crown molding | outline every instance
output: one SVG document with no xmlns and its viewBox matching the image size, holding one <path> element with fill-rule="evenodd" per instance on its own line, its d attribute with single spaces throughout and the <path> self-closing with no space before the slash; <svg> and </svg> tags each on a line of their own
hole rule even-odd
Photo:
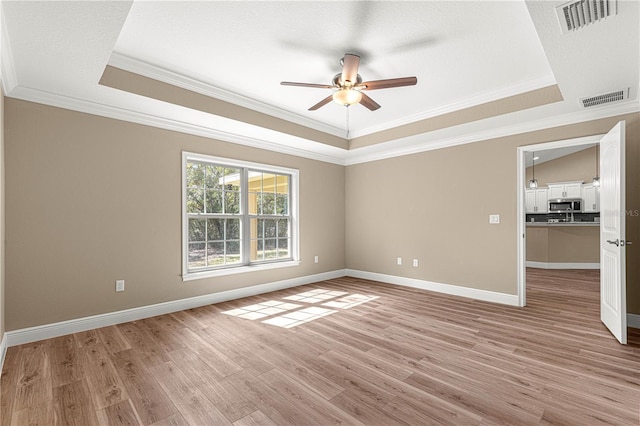
<svg viewBox="0 0 640 426">
<path fill-rule="evenodd" d="M 113 51 L 108 64 L 114 67 L 191 91 L 213 98 L 227 102 L 297 124 L 335 136 L 344 137 L 344 130 L 291 112 L 219 87 L 175 72 Z"/>
<path fill-rule="evenodd" d="M 270 151 L 344 166 L 344 159 L 339 157 L 319 153 L 309 150 L 285 145 L 265 140 L 249 137 L 195 124 L 110 105 L 26 87 L 18 86 L 11 92 L 11 97 L 18 99 L 76 111 L 109 118 L 185 133 Z"/>
<path fill-rule="evenodd" d="M 14 61 L 6 24 L 1 4 L 0 5 L 0 78 L 5 94 L 11 93 L 17 85 L 17 77 L 14 66 Z"/>
<path fill-rule="evenodd" d="M 640 102 L 632 101 L 600 108 L 596 111 L 582 111 L 556 116 L 549 118 L 521 123 L 511 126 L 504 126 L 500 128 L 472 133 L 464 134 L 460 136 L 434 141 L 420 141 L 426 136 L 418 135 L 396 140 L 396 142 L 402 141 L 406 143 L 412 143 L 410 147 L 392 148 L 383 151 L 366 153 L 358 155 L 356 150 L 349 153 L 353 156 L 344 160 L 346 166 L 403 156 L 465 144 L 478 142 L 502 137 L 569 125 L 627 114 L 640 112 Z"/>
<path fill-rule="evenodd" d="M 404 117 L 400 119 L 387 122 L 360 130 L 350 132 L 350 137 L 355 138 L 364 136 L 424 120 L 491 102 L 531 91 L 558 84 L 553 76 L 546 76 L 542 78 L 532 80 L 508 87 L 493 91 L 483 93 L 457 102 Z"/>
<path fill-rule="evenodd" d="M 188 90 L 285 120 L 339 137 L 344 137 L 344 130 L 250 98 L 175 72 L 117 52 L 113 52 L 109 61 L 109 65 Z M 357 131 L 350 132 L 350 138 L 360 137 L 423 120 L 490 102 L 557 84 L 553 76 L 549 75 L 505 88 L 485 93 L 451 104 L 370 127 Z"/>
<path fill-rule="evenodd" d="M 491 139 L 541 130 L 627 114 L 640 112 L 640 103 L 636 100 L 598 108 L 588 111 L 580 111 L 488 130 L 463 134 L 459 136 L 435 140 L 427 140 L 424 134 L 412 136 L 385 143 L 386 149 L 377 146 L 362 148 L 351 151 L 346 151 L 334 156 L 264 140 L 223 131 L 182 121 L 91 101 L 21 86 L 17 86 L 12 90 L 11 97 L 24 100 L 96 115 L 209 138 L 319 161 L 346 166 L 382 160 Z M 411 146 L 393 147 L 396 143 L 411 144 Z"/>
</svg>

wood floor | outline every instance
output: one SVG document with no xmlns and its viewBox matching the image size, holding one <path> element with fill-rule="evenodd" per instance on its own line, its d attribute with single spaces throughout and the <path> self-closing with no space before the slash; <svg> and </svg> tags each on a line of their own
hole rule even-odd
<svg viewBox="0 0 640 426">
<path fill-rule="evenodd" d="M 343 424 L 392 425 L 396 424 L 513 425 L 557 424 L 566 425 L 640 425 L 640 332 L 631 328 L 627 347 L 618 344 L 599 321 L 598 271 L 542 271 L 528 270 L 528 307 L 515 308 L 350 278 L 336 279 L 315 284 L 9 348 L 2 373 L 1 392 L 1 424 L 150 425 L 318 425 Z"/>
</svg>

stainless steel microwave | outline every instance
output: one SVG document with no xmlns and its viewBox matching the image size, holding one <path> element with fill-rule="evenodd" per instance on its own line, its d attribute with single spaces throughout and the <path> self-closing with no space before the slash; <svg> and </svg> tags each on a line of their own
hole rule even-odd
<svg viewBox="0 0 640 426">
<path fill-rule="evenodd" d="M 551 213 L 583 212 L 583 199 L 553 199 L 549 201 L 549 207 L 548 211 Z"/>
</svg>

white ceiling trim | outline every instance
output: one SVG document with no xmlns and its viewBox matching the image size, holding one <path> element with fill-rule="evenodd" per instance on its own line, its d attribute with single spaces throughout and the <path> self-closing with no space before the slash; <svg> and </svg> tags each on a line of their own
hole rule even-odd
<svg viewBox="0 0 640 426">
<path fill-rule="evenodd" d="M 479 142 L 514 135 L 584 122 L 633 113 L 640 112 L 640 102 L 628 102 L 600 109 L 597 114 L 591 111 L 565 114 L 560 116 L 533 121 L 526 123 L 473 133 L 436 141 L 424 141 L 425 135 L 417 135 L 397 140 L 396 142 L 412 143 L 411 147 L 393 148 L 378 152 L 359 154 L 352 151 L 348 154 L 356 154 L 343 162 L 345 166 L 382 160 L 465 144 Z"/>
<path fill-rule="evenodd" d="M 546 76 L 541 78 L 525 82 L 498 90 L 484 93 L 471 97 L 465 99 L 461 101 L 445 105 L 441 107 L 415 114 L 396 120 L 387 122 L 358 131 L 354 131 L 350 132 L 351 139 L 382 131 L 404 125 L 450 113 L 502 99 L 557 84 L 554 76 Z"/>
<path fill-rule="evenodd" d="M 137 74 L 214 98 L 266 114 L 339 137 L 344 137 L 344 130 L 279 108 L 201 81 L 137 59 L 113 51 L 109 61 L 109 65 Z M 471 97 L 461 101 L 377 125 L 358 131 L 350 131 L 350 138 L 356 138 L 379 132 L 464 109 L 557 84 L 553 75 L 548 75 L 543 77 Z"/>
<path fill-rule="evenodd" d="M 344 137 L 344 130 L 282 109 L 204 82 L 134 58 L 113 51 L 108 64 L 114 67 L 137 74 L 210 97 L 224 101 L 294 123 L 339 137 Z"/>
<path fill-rule="evenodd" d="M 10 93 L 17 85 L 17 77 L 14 65 L 14 61 L 4 16 L 2 12 L 2 7 L 0 4 L 0 25 L 1 29 L 0 36 L 0 48 L 1 52 L 0 57 L 0 76 L 5 93 L 6 94 Z"/>
<path fill-rule="evenodd" d="M 18 99 L 95 115 L 169 130 L 218 140 L 290 155 L 344 166 L 344 159 L 307 150 L 284 145 L 261 139 L 256 139 L 182 121 L 95 102 L 89 100 L 76 98 L 22 86 L 17 86 L 12 93 L 10 97 Z"/>
<path fill-rule="evenodd" d="M 281 144 L 263 139 L 258 139 L 195 124 L 120 107 L 43 91 L 18 85 L 11 93 L 11 97 L 19 99 L 125 121 L 219 140 L 334 164 L 346 166 L 382 160 L 470 143 L 568 125 L 626 114 L 640 112 L 640 101 L 632 101 L 598 108 L 591 111 L 582 111 L 495 129 L 466 134 L 436 141 L 426 140 L 425 134 L 416 135 L 384 143 L 388 147 L 382 148 L 378 145 L 349 151 L 340 149 L 341 155 L 332 156 Z M 409 147 L 394 148 L 394 142 L 411 143 Z"/>
</svg>

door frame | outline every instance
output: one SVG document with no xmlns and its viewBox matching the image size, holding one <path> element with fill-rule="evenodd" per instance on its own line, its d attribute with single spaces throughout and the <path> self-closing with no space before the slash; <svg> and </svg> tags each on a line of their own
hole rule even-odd
<svg viewBox="0 0 640 426">
<path fill-rule="evenodd" d="M 551 149 L 584 145 L 598 144 L 605 134 L 598 134 L 598 135 L 555 141 L 530 145 L 521 146 L 517 148 L 517 237 L 517 306 L 522 307 L 526 306 L 526 248 L 525 193 L 526 173 L 525 155 L 530 152 Z"/>
</svg>

